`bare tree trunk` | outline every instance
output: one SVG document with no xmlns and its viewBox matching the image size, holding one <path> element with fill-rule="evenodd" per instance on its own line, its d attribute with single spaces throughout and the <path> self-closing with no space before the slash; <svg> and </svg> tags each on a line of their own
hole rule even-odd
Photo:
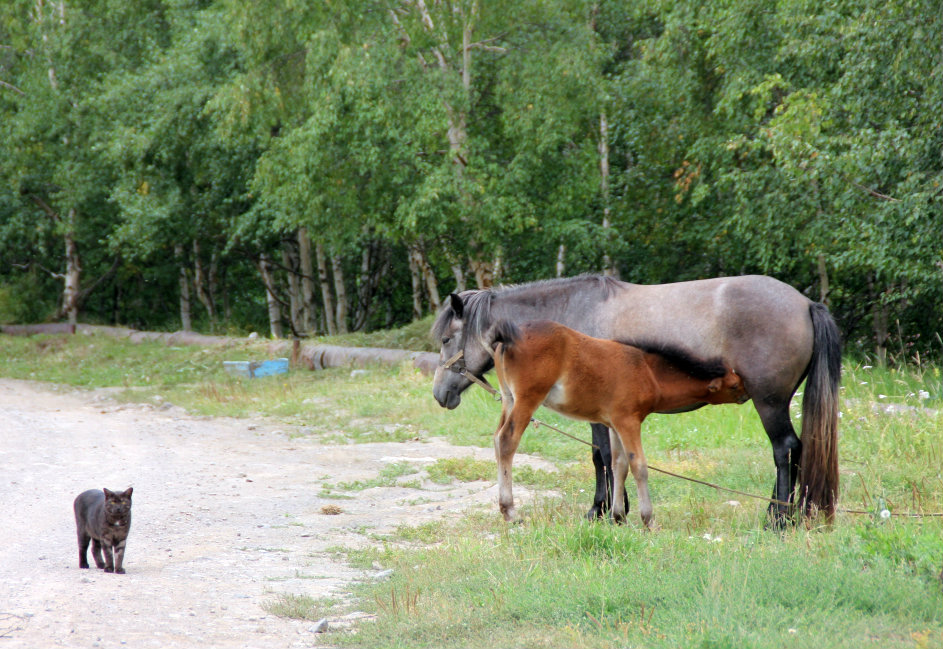
<svg viewBox="0 0 943 649">
<path fill-rule="evenodd" d="M 206 310 L 209 318 L 211 331 L 215 330 L 215 306 L 205 287 L 206 281 L 206 275 L 204 271 L 200 253 L 200 248 L 198 240 L 194 239 L 193 243 L 194 285 L 197 296 L 199 300 Z"/>
<path fill-rule="evenodd" d="M 489 288 L 493 285 L 494 275 L 494 265 L 492 262 L 477 260 L 473 258 L 469 258 L 469 262 L 476 279 L 477 288 L 482 289 Z"/>
<path fill-rule="evenodd" d="M 611 238 L 610 207 L 609 176 L 610 178 L 608 135 L 608 121 L 604 111 L 600 115 L 600 139 L 599 144 L 600 166 L 600 186 L 603 208 L 603 217 L 602 226 L 604 233 L 603 267 L 603 275 L 617 277 L 618 273 L 610 257 L 609 251 Z"/>
<path fill-rule="evenodd" d="M 260 259 L 259 268 L 266 290 L 270 328 L 270 333 L 273 338 L 281 338 L 283 335 L 279 302 L 278 301 L 268 255 L 263 253 Z"/>
<path fill-rule="evenodd" d="M 361 257 L 360 277 L 358 282 L 357 305 L 353 326 L 354 331 L 362 330 L 366 325 L 374 311 L 374 299 L 388 266 L 384 261 L 388 257 L 387 252 L 380 242 L 373 238 L 373 233 L 365 228 L 364 233 L 367 242 L 363 249 Z"/>
<path fill-rule="evenodd" d="M 66 269 L 63 296 L 63 309 L 68 316 L 68 321 L 74 332 L 77 322 L 78 302 L 81 274 L 81 266 L 77 246 L 74 238 L 75 210 L 70 208 L 68 216 L 68 226 L 64 235 L 66 262 Z"/>
<path fill-rule="evenodd" d="M 827 305 L 828 303 L 829 285 L 829 281 L 825 259 L 825 255 L 823 253 L 819 253 L 817 259 L 817 267 L 820 283 L 820 302 Z"/>
<path fill-rule="evenodd" d="M 421 281 L 425 286 L 431 309 L 435 312 L 439 309 L 441 302 L 436 278 L 434 273 L 423 250 L 423 244 L 421 240 L 410 246 L 410 257 L 418 269 Z"/>
<path fill-rule="evenodd" d="M 465 275 L 461 265 L 458 261 L 455 261 L 450 264 L 451 269 L 456 281 L 455 293 L 460 293 L 465 290 L 466 290 Z"/>
<path fill-rule="evenodd" d="M 348 311 L 348 305 L 341 257 L 338 255 L 333 255 L 331 259 L 332 263 L 332 272 L 334 280 L 335 295 L 337 304 L 336 311 L 336 327 L 339 334 L 344 334 L 348 333 L 347 319 Z"/>
<path fill-rule="evenodd" d="M 301 284 L 297 272 L 297 258 L 290 246 L 290 242 L 284 242 L 282 249 L 282 256 L 283 266 L 287 269 L 289 293 L 289 307 L 292 332 L 297 335 L 299 333 L 304 331 L 303 318 L 303 297 L 301 294 Z"/>
<path fill-rule="evenodd" d="M 183 331 L 192 331 L 191 308 L 191 300 L 186 266 L 182 244 L 178 243 L 174 247 L 174 252 L 179 268 L 179 290 L 180 288 L 179 300 L 181 324 Z"/>
<path fill-rule="evenodd" d="M 332 336 L 337 334 L 334 318 L 334 306 L 328 274 L 327 261 L 323 245 L 321 242 L 317 242 L 315 246 L 316 259 L 318 268 L 319 281 L 321 290 L 325 325 L 328 335 Z"/>
<path fill-rule="evenodd" d="M 868 272 L 867 280 L 871 301 L 872 309 L 872 323 L 875 345 L 876 362 L 882 366 L 886 365 L 887 359 L 888 321 L 887 307 L 882 301 L 882 296 L 877 290 L 873 274 Z"/>
<path fill-rule="evenodd" d="M 565 263 L 566 251 L 566 245 L 563 243 L 561 243 L 558 248 L 557 254 L 556 265 L 556 277 L 560 278 L 564 276 L 566 271 Z"/>
<path fill-rule="evenodd" d="M 315 290 L 311 250 L 311 243 L 306 228 L 298 229 L 297 235 L 299 250 L 299 260 L 302 276 L 301 280 L 303 305 L 303 331 L 308 334 L 314 333 L 315 327 L 315 311 L 314 296 Z"/>
<path fill-rule="evenodd" d="M 421 266 L 418 260 L 418 250 L 413 246 L 409 246 L 409 263 L 412 286 L 413 319 L 417 320 L 421 318 L 423 314 L 422 303 L 422 279 Z"/>
</svg>

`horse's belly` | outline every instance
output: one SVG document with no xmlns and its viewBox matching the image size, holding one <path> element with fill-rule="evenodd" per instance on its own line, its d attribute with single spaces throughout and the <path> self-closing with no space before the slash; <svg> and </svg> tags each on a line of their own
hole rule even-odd
<svg viewBox="0 0 943 649">
<path fill-rule="evenodd" d="M 550 390 L 544 400 L 543 405 L 561 414 L 570 418 L 589 421 L 597 421 L 597 414 L 594 407 L 592 411 L 588 411 L 568 395 L 564 387 L 561 383 L 557 383 Z"/>
</svg>

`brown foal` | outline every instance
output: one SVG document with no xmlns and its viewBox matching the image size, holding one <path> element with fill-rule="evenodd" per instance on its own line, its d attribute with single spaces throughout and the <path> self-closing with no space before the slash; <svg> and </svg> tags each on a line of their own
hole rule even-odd
<svg viewBox="0 0 943 649">
<path fill-rule="evenodd" d="M 522 435 L 536 409 L 542 404 L 570 418 L 605 424 L 610 427 L 613 453 L 614 490 L 611 515 L 616 522 L 625 520 L 624 485 L 629 467 L 636 481 L 641 519 L 645 527 L 652 528 L 652 508 L 647 485 L 647 466 L 641 442 L 641 423 L 650 413 L 685 410 L 705 404 L 742 403 L 749 398 L 740 376 L 721 361 L 696 359 L 679 350 L 664 347 L 648 350 L 615 341 L 592 338 L 552 321 L 532 321 L 518 327 L 507 320 L 494 323 L 486 337 L 494 351 L 495 366 L 503 397 L 501 418 L 494 439 L 498 467 L 499 507 L 506 521 L 518 519 L 512 495 L 511 463 Z"/>
</svg>

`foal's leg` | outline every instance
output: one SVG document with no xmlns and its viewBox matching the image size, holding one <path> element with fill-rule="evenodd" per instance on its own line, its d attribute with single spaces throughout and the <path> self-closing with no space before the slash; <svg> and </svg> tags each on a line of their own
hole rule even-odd
<svg viewBox="0 0 943 649">
<path fill-rule="evenodd" d="M 609 429 L 609 439 L 611 451 L 612 483 L 612 503 L 621 503 L 625 496 L 625 481 L 628 471 L 628 457 L 618 433 L 613 429 Z M 623 523 L 628 508 L 613 505 L 610 510 L 614 521 L 618 523 Z"/>
<path fill-rule="evenodd" d="M 637 486 L 639 511 L 643 524 L 650 529 L 654 526 L 652 519 L 652 508 L 647 484 L 648 474 L 646 459 L 642 448 L 640 432 L 641 422 L 633 416 L 628 416 L 612 422 L 619 436 L 612 435 L 613 440 L 617 439 L 621 441 L 621 456 L 618 462 L 620 468 L 614 477 L 615 483 L 613 506 L 613 518 L 620 522 L 624 519 L 625 511 L 622 506 L 621 497 L 624 490 L 624 481 L 627 473 L 624 467 L 625 461 L 630 467 Z M 618 463 L 614 457 L 614 465 Z"/>
<path fill-rule="evenodd" d="M 494 444 L 498 470 L 499 507 L 506 521 L 511 522 L 519 519 L 513 500 L 511 469 L 512 461 L 522 435 L 530 421 L 531 416 L 536 409 L 536 405 L 530 406 L 518 399 L 507 416 L 502 415 L 502 423 L 497 430 L 494 437 Z"/>
</svg>

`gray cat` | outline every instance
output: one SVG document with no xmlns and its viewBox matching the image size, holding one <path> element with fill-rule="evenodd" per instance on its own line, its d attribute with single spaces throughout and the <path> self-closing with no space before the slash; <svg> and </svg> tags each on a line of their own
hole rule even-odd
<svg viewBox="0 0 943 649">
<path fill-rule="evenodd" d="M 79 552 L 79 568 L 88 569 L 87 550 L 91 540 L 93 558 L 98 568 L 104 568 L 105 572 L 122 574 L 126 573 L 122 566 L 127 538 L 131 521 L 131 497 L 133 488 L 129 488 L 122 493 L 114 492 L 107 489 L 85 491 L 75 499 L 74 506 Z M 105 559 L 101 559 L 103 547 Z"/>
</svg>

